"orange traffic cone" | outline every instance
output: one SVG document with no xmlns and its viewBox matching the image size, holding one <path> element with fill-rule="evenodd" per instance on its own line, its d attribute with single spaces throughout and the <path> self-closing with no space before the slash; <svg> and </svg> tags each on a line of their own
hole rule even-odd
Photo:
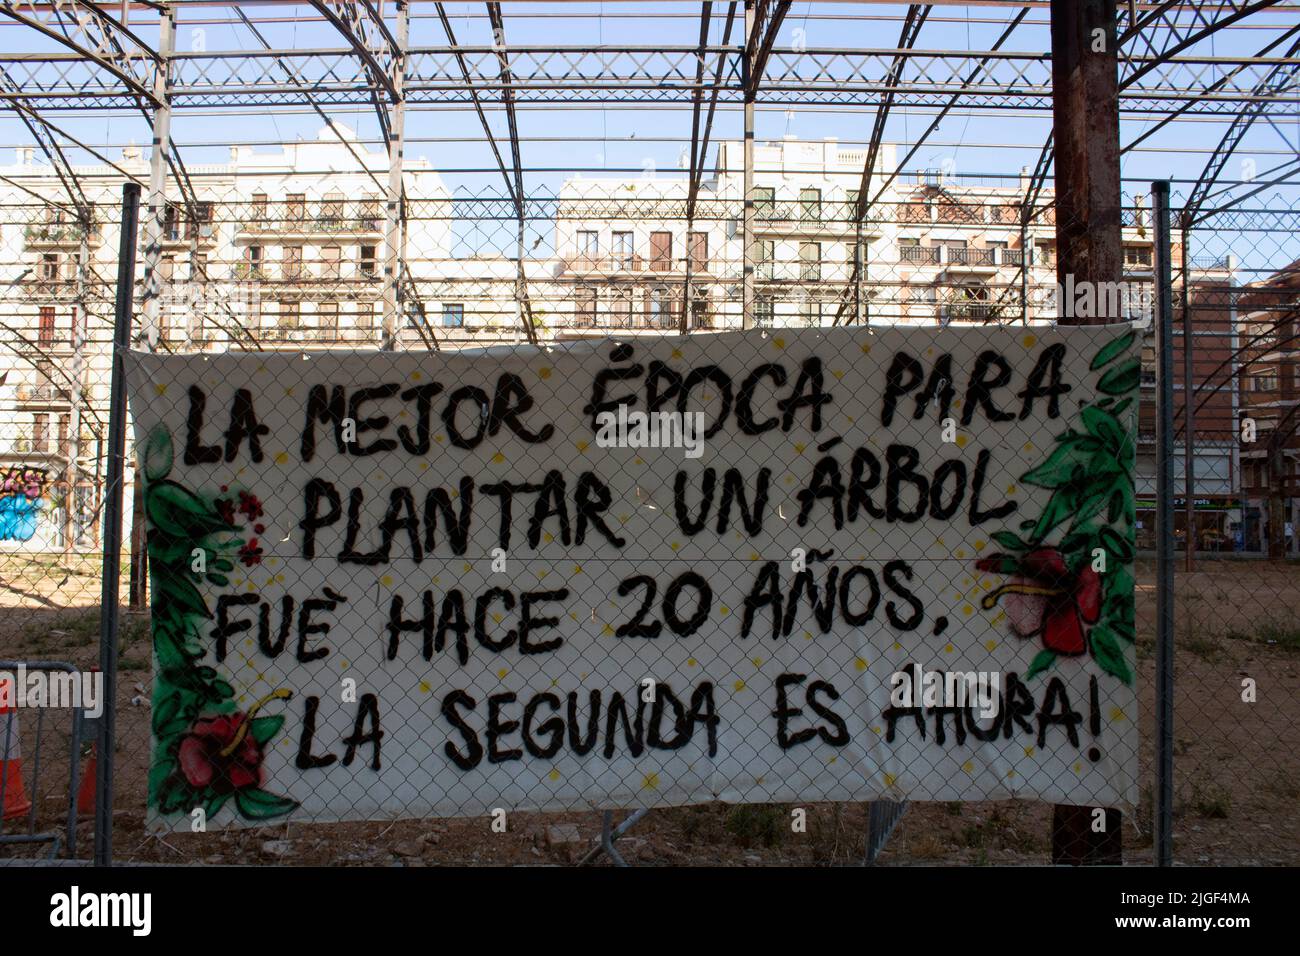
<svg viewBox="0 0 1300 956">
<path fill-rule="evenodd" d="M 21 771 L 21 747 L 17 709 L 12 699 L 15 690 L 11 681 L 0 682 L 0 792 L 3 796 L 3 819 L 26 816 L 32 805 L 26 794 Z"/>
</svg>

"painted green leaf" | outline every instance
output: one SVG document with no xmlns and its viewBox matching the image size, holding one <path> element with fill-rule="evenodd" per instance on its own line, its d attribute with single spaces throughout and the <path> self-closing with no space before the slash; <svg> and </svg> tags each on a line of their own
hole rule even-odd
<svg viewBox="0 0 1300 956">
<path fill-rule="evenodd" d="M 1054 663 L 1057 656 L 1055 652 L 1049 649 L 1044 649 L 1037 654 L 1031 663 L 1025 675 L 1025 680 L 1028 680 L 1049 669 Z"/>
<path fill-rule="evenodd" d="M 1059 525 L 1077 511 L 1078 503 L 1078 495 L 1075 486 L 1066 486 L 1055 491 L 1034 527 L 1033 537 L 1035 541 L 1040 541 Z"/>
<path fill-rule="evenodd" d="M 249 819 L 265 819 L 283 815 L 290 812 L 299 805 L 296 801 L 274 795 L 259 789 L 239 790 L 236 795 L 236 804 L 240 814 Z"/>
<path fill-rule="evenodd" d="M 1126 563 L 1131 560 L 1134 555 L 1133 547 L 1127 539 L 1112 528 L 1103 526 L 1099 530 L 1098 535 L 1102 545 L 1119 563 Z"/>
<path fill-rule="evenodd" d="M 257 717 L 252 720 L 250 727 L 250 733 L 258 744 L 267 744 L 279 731 L 285 721 L 285 717 L 281 715 L 272 715 L 270 716 Z"/>
<path fill-rule="evenodd" d="M 232 795 L 228 793 L 216 794 L 209 798 L 205 806 L 205 812 L 206 816 L 209 820 L 216 815 Z"/>
<path fill-rule="evenodd" d="M 1134 389 L 1138 386 L 1140 378 L 1140 362 L 1138 358 L 1134 357 L 1112 368 L 1102 376 L 1098 383 L 1098 389 L 1103 392 L 1114 395 L 1124 394 Z"/>
<path fill-rule="evenodd" d="M 1132 345 L 1136 337 L 1135 333 L 1130 331 L 1111 341 L 1101 348 L 1094 357 L 1090 365 L 1090 370 L 1095 371 L 1109 363 L 1128 350 Z"/>
<path fill-rule="evenodd" d="M 231 529 L 226 523 L 196 495 L 174 482 L 164 480 L 150 484 L 145 496 L 146 513 L 152 525 L 169 535 L 192 542 L 192 547 L 209 534 Z"/>
<path fill-rule="evenodd" d="M 165 478 L 170 473 L 173 463 L 173 451 L 171 433 L 165 426 L 158 426 L 151 431 L 142 449 L 143 471 L 148 482 L 156 482 Z"/>
<path fill-rule="evenodd" d="M 1097 438 L 1085 435 L 1071 435 L 1062 439 L 1045 462 L 1024 474 L 1020 480 L 1024 483 L 1051 489 L 1056 488 L 1074 479 L 1077 470 L 1082 467 L 1084 459 L 1101 448 L 1101 443 Z"/>
<path fill-rule="evenodd" d="M 1013 533 L 1008 531 L 999 531 L 992 534 L 991 538 L 1001 546 L 1013 551 L 1023 551 L 1029 549 L 1029 544 Z"/>
<path fill-rule="evenodd" d="M 1114 414 L 1105 409 L 1086 405 L 1081 412 L 1082 419 L 1089 433 L 1100 439 L 1112 453 L 1118 453 L 1127 442 L 1127 436 L 1124 428 Z"/>
<path fill-rule="evenodd" d="M 1094 657 L 1104 672 L 1118 678 L 1126 684 L 1133 684 L 1133 674 L 1129 667 L 1123 650 L 1116 636 L 1105 625 L 1097 625 L 1092 628 L 1089 634 L 1089 642 Z"/>
</svg>

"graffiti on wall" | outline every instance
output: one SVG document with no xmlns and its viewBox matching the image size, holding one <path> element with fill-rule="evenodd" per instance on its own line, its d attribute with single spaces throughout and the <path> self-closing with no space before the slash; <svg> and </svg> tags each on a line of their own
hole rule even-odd
<svg viewBox="0 0 1300 956">
<path fill-rule="evenodd" d="M 44 497 L 48 482 L 48 472 L 43 468 L 37 468 L 19 465 L 0 468 L 0 541 L 28 541 L 35 535 L 40 513 L 45 504 Z"/>
</svg>

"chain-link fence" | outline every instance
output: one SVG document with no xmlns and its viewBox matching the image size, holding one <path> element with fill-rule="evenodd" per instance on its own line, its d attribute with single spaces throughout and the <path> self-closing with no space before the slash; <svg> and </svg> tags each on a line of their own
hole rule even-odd
<svg viewBox="0 0 1300 956">
<path fill-rule="evenodd" d="M 262 466 L 203 488 L 184 535 L 149 508 L 148 461 L 128 468 L 111 821 L 116 859 L 168 862 L 521 862 L 581 858 L 602 830 L 601 807 L 649 808 L 616 844 L 624 857 L 649 862 L 1047 862 L 1063 827 L 1076 837 L 1098 825 L 1088 801 L 1135 804 L 1100 824 L 1121 831 L 1125 862 L 1152 860 L 1155 690 L 1155 337 L 1151 323 L 1125 346 L 1116 328 L 1069 330 L 1076 393 L 1060 399 L 1034 363 L 1068 324 L 1153 320 L 1157 254 L 1150 204 L 1136 183 L 1122 216 L 1123 273 L 1110 290 L 1059 283 L 1052 196 L 1026 208 L 1023 183 L 933 171 L 858 192 L 864 154 L 789 141 L 760 152 L 747 205 L 735 144 L 722 144 L 715 178 L 699 187 L 665 174 L 570 180 L 548 196 L 443 188 L 435 173 L 409 169 L 399 217 L 368 173 L 326 175 L 325 143 L 300 145 L 299 171 L 193 176 L 194 197 L 143 212 L 133 347 L 160 356 L 206 356 L 217 382 L 244 374 L 221 357 L 255 352 L 274 378 L 287 429 L 321 388 L 307 426 L 325 451 L 361 447 L 386 428 L 357 405 L 357 388 L 382 384 L 360 352 L 387 349 L 410 390 L 429 375 L 429 397 L 374 395 L 392 437 L 421 450 L 391 475 L 356 457 L 335 484 L 355 495 L 317 496 L 322 548 L 358 554 L 396 539 L 401 562 L 353 561 L 369 629 L 387 635 L 339 661 L 331 681 L 388 672 L 406 690 L 383 720 L 386 759 L 412 761 L 399 784 L 347 790 L 275 804 L 266 767 L 380 759 L 365 706 L 327 707 L 338 688 L 295 689 L 293 736 L 254 716 L 318 641 L 301 600 L 337 579 L 282 580 L 302 548 L 300 471 L 276 488 Z M 1293 475 L 1294 210 L 1253 205 L 1173 228 L 1177 539 L 1174 859 L 1215 863 L 1294 862 L 1296 647 Z M 0 206 L 5 337 L 0 659 L 65 661 L 86 672 L 98 659 L 119 181 L 104 175 L 89 223 L 42 204 Z M 520 443 L 539 407 L 583 399 L 593 369 L 644 362 L 629 387 L 649 406 L 750 419 L 746 441 L 720 430 L 697 469 L 663 452 L 626 455 L 616 474 L 548 500 L 545 476 L 592 433 L 557 435 L 566 452 Z M 921 748 L 895 768 L 877 741 L 853 767 L 884 800 L 853 799 L 847 771 L 834 768 L 835 692 L 856 708 L 906 664 L 939 668 L 950 655 L 1002 678 L 1001 712 L 991 725 L 941 701 L 889 719 L 889 741 L 924 727 L 950 763 Z M 703 672 L 731 702 L 754 686 L 744 720 L 788 707 L 789 733 L 812 728 L 814 757 L 780 760 L 736 737 L 747 781 L 701 784 L 717 793 L 766 794 L 765 802 L 697 803 L 682 780 L 709 775 L 686 759 L 626 790 L 624 755 L 669 706 L 669 726 L 700 728 L 686 751 L 708 766 L 709 703 L 689 696 Z M 522 594 L 573 590 L 564 611 L 591 641 L 550 670 L 522 656 L 482 674 L 458 718 L 427 666 L 485 650 L 561 612 L 515 607 Z M 858 425 L 863 458 L 841 453 L 844 477 L 815 476 L 825 434 L 812 427 L 821 387 L 850 409 L 880 381 L 897 387 L 898 432 Z M 480 462 L 476 502 L 517 500 L 500 524 L 534 549 L 493 572 L 497 511 L 484 515 L 464 546 L 453 546 L 470 489 L 438 471 L 437 458 L 479 428 L 509 438 Z M 886 438 L 942 448 L 948 418 L 963 481 L 928 474 L 913 541 L 897 536 L 916 487 Z M 983 477 L 985 508 L 1020 499 L 1018 518 L 931 534 L 959 510 L 944 486 L 972 495 L 978 447 L 1004 454 Z M 5 833 L 65 828 L 69 795 L 55 787 L 4 824 Z M 481 747 L 498 770 L 487 785 L 453 788 L 427 767 Z M 164 646 L 169 626 L 193 640 L 195 684 L 178 705 Z M 731 521 L 715 548 L 694 553 L 681 528 L 704 524 L 714 491 Z M 197 547 L 212 564 L 197 573 L 198 618 L 176 614 L 190 596 L 168 568 Z M 215 399 L 202 440 L 174 431 L 168 466 L 221 446 Z M 154 380 L 158 420 L 195 408 L 182 376 Z M 658 654 L 657 673 L 677 703 L 636 703 L 645 667 L 624 648 Z M 774 681 L 813 661 L 830 691 L 775 697 Z M 837 554 L 818 554 L 798 515 L 815 507 L 834 525 Z M 481 386 L 483 419 L 442 406 L 448 392 Z M 777 614 L 756 598 L 760 568 L 781 565 Z M 1084 806 L 1083 819 L 1044 800 L 1007 799 L 1034 788 Z M 982 623 L 1000 631 L 977 660 L 963 637 Z M 1048 701 L 1050 680 L 1073 669 L 1072 704 Z M 915 380 L 878 356 L 903 354 L 918 344 Z M 486 367 L 526 383 L 512 392 L 478 381 Z M 993 744 L 1023 750 L 1024 765 L 984 759 Z M 572 764 L 520 769 L 552 758 L 546 725 Z M 1121 746 L 1117 756 L 1087 745 L 1103 726 Z M 1087 673 L 1133 696 L 1131 705 L 1092 689 Z M 440 736 L 418 744 L 401 735 L 432 720 Z M 821 385 L 797 380 L 811 357 L 825 366 Z M 146 830 L 146 806 L 173 818 L 164 832 Z M 981 355 L 1010 345 L 1023 353 L 997 367 Z M 213 828 L 190 833 L 196 793 Z M 1067 740 L 1078 761 L 1039 762 Z M 615 560 L 595 546 L 617 537 L 631 542 Z M 803 540 L 812 571 L 785 569 Z M 759 622 L 782 639 L 736 638 Z M 925 620 L 902 627 L 913 591 Z M 588 676 L 606 677 L 603 701 L 585 691 Z M 819 163 L 817 175 L 789 174 L 794 159 Z M 415 488 L 409 517 L 391 487 Z M 438 571 L 412 558 L 438 544 Z M 412 807 L 438 807 L 438 819 L 406 819 Z M 604 565 L 627 586 L 602 593 Z M 857 734 L 886 736 L 863 711 Z M 234 812 L 260 829 L 218 827 Z M 258 595 L 240 612 L 220 595 Z M 889 562 L 911 561 L 912 589 Z M 496 682 L 515 697 L 488 706 Z M 76 853 L 92 846 L 84 817 Z M 615 357 L 606 336 L 633 347 Z M 710 341 L 738 342 L 722 358 Z M 1193 427 L 1182 412 L 1190 381 Z"/>
</svg>

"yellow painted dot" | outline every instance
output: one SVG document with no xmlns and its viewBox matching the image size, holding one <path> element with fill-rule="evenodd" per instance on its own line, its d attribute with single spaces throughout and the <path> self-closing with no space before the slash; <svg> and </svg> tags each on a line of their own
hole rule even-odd
<svg viewBox="0 0 1300 956">
<path fill-rule="evenodd" d="M 1073 769 L 1075 773 L 1082 773 L 1083 769 L 1083 766 L 1081 762 L 1078 762 L 1073 765 Z"/>
<path fill-rule="evenodd" d="M 274 459 L 275 463 L 281 465 L 286 464 L 289 460 L 288 454 L 284 452 L 279 452 Z"/>
<path fill-rule="evenodd" d="M 1035 749 L 1033 746 L 1026 746 L 1023 748 L 1026 757 L 1031 757 L 1034 755 Z"/>
<path fill-rule="evenodd" d="M 972 605 L 967 604 L 963 606 L 963 613 L 968 616 L 973 613 L 974 609 Z"/>
<path fill-rule="evenodd" d="M 837 756 L 830 756 L 827 761 L 828 765 L 833 764 L 837 762 L 838 758 Z"/>
<path fill-rule="evenodd" d="M 1007 486 L 1006 495 L 1012 495 L 1016 494 L 1016 486 L 1012 485 Z"/>
<path fill-rule="evenodd" d="M 390 575 L 385 575 L 381 577 L 381 583 L 386 587 L 391 587 L 393 583 L 393 579 Z"/>
<path fill-rule="evenodd" d="M 987 545 L 986 541 L 981 539 L 977 539 L 974 543 L 973 547 L 977 552 L 982 550 Z"/>
<path fill-rule="evenodd" d="M 805 640 L 813 640 L 813 634 L 809 631 L 805 631 L 803 635 Z"/>
<path fill-rule="evenodd" d="M 670 353 L 672 358 L 676 359 L 680 359 L 683 357 L 682 352 L 678 349 L 674 348 Z"/>
<path fill-rule="evenodd" d="M 860 657 L 856 657 L 854 664 L 855 668 L 860 672 L 866 670 L 868 666 L 868 662 L 864 659 Z"/>
<path fill-rule="evenodd" d="M 1002 622 L 1006 617 L 1005 612 L 1000 612 L 994 617 L 993 622 L 994 624 L 998 624 Z"/>
<path fill-rule="evenodd" d="M 992 652 L 998 646 L 998 642 L 991 639 L 985 643 L 986 650 Z"/>
<path fill-rule="evenodd" d="M 893 644 L 893 650 L 902 650 L 902 644 L 896 641 Z"/>
<path fill-rule="evenodd" d="M 968 437 L 963 434 L 959 434 L 956 438 L 955 442 L 959 448 L 964 448 L 968 441 Z"/>
<path fill-rule="evenodd" d="M 843 370 L 832 370 L 832 375 L 838 380 L 842 379 L 845 374 Z"/>
<path fill-rule="evenodd" d="M 549 367 L 543 367 L 538 370 L 538 374 L 541 379 L 545 380 L 551 378 L 552 369 Z"/>
<path fill-rule="evenodd" d="M 426 681 L 421 681 L 419 684 L 419 688 L 422 693 L 429 693 L 431 690 L 431 685 Z"/>
<path fill-rule="evenodd" d="M 763 662 L 763 659 L 759 657 L 755 657 L 750 660 L 753 666 L 757 668 L 762 666 Z"/>
<path fill-rule="evenodd" d="M 415 381 L 419 381 L 423 378 L 422 373 L 418 371 L 412 373 L 411 378 Z"/>
<path fill-rule="evenodd" d="M 463 565 L 463 571 L 467 573 L 471 571 L 472 567 L 470 563 L 466 562 Z"/>
<path fill-rule="evenodd" d="M 880 726 L 873 726 L 869 729 L 874 733 L 878 735 L 884 732 Z"/>
<path fill-rule="evenodd" d="M 1110 719 L 1113 721 L 1122 721 L 1127 720 L 1127 716 L 1124 710 L 1119 707 L 1113 707 L 1110 713 Z"/>
<path fill-rule="evenodd" d="M 974 766 L 973 761 L 968 760 L 962 764 L 962 770 L 968 774 L 972 774 L 974 771 Z"/>
<path fill-rule="evenodd" d="M 498 452 L 493 455 L 492 460 L 493 462 L 498 464 L 502 463 L 506 460 L 505 457 L 501 452 Z"/>
<path fill-rule="evenodd" d="M 864 343 L 859 347 L 863 354 L 869 354 L 871 350 L 871 345 Z"/>
<path fill-rule="evenodd" d="M 722 615 L 728 615 L 731 613 L 731 609 L 727 606 L 724 605 L 719 608 Z"/>
<path fill-rule="evenodd" d="M 602 634 L 607 635 L 614 635 L 614 629 L 607 623 L 603 626 Z"/>
<path fill-rule="evenodd" d="M 546 532 L 543 537 L 545 542 L 550 543 L 554 541 L 554 537 L 552 533 Z"/>
<path fill-rule="evenodd" d="M 966 553 L 964 549 L 957 549 L 955 552 L 955 556 L 959 559 L 963 559 L 966 557 Z"/>
<path fill-rule="evenodd" d="M 339 663 L 340 663 L 340 669 L 346 669 L 350 667 L 350 662 L 345 659 L 341 659 Z"/>
<path fill-rule="evenodd" d="M 784 349 L 786 344 L 784 339 L 780 337 L 773 338 L 773 344 L 775 348 L 780 349 Z"/>
<path fill-rule="evenodd" d="M 751 552 L 749 559 L 751 561 L 755 561 L 759 560 L 760 556 L 757 552 Z"/>
<path fill-rule="evenodd" d="M 573 574 L 583 574 L 583 569 L 581 565 L 574 565 L 573 570 Z"/>
<path fill-rule="evenodd" d="M 1024 452 L 1031 452 L 1034 450 L 1034 446 L 1032 442 L 1026 442 L 1023 447 Z"/>
<path fill-rule="evenodd" d="M 445 436 L 441 434 L 436 434 L 434 437 L 435 442 L 440 444 L 445 442 Z"/>
<path fill-rule="evenodd" d="M 504 679 L 509 672 L 508 668 L 501 668 L 498 672 L 498 679 Z"/>
<path fill-rule="evenodd" d="M 163 383 L 156 383 L 154 387 L 157 395 L 162 396 L 166 394 L 167 388 L 167 384 Z"/>
<path fill-rule="evenodd" d="M 577 449 L 581 452 L 585 452 L 588 446 L 588 442 L 584 441 L 579 441 L 575 443 Z"/>
<path fill-rule="evenodd" d="M 1037 342 L 1036 336 L 1027 333 L 1022 340 L 1023 344 L 1025 348 L 1032 348 Z"/>
<path fill-rule="evenodd" d="M 796 451 L 796 453 L 801 455 L 804 453 L 806 446 L 802 443 L 795 443 L 794 447 Z"/>
<path fill-rule="evenodd" d="M 552 769 L 548 775 L 549 779 L 552 781 L 557 781 L 562 777 L 558 769 Z"/>
<path fill-rule="evenodd" d="M 1013 778 L 1017 775 L 1015 770 L 1008 770 L 1006 774 L 1007 778 Z"/>
<path fill-rule="evenodd" d="M 884 781 L 887 787 L 892 787 L 895 785 L 897 778 L 894 774 L 886 773 L 884 775 Z"/>
<path fill-rule="evenodd" d="M 693 658 L 688 658 L 687 662 L 687 666 L 694 667 L 698 666 L 698 663 L 696 659 L 692 657 Z"/>
<path fill-rule="evenodd" d="M 949 643 L 945 645 L 945 653 L 950 654 L 954 652 L 955 648 L 953 644 Z"/>
<path fill-rule="evenodd" d="M 641 789 L 654 790 L 658 789 L 660 782 L 659 774 L 651 772 L 645 775 L 642 780 Z"/>
<path fill-rule="evenodd" d="M 677 551 L 681 547 L 680 542 L 674 542 L 676 541 L 670 543 L 670 547 L 673 551 Z"/>
<path fill-rule="evenodd" d="M 292 386 L 284 388 L 284 392 L 287 397 L 293 397 L 294 393 L 294 388 Z"/>
<path fill-rule="evenodd" d="M 421 471 L 428 470 L 429 466 L 429 462 L 420 462 L 419 465 Z"/>
<path fill-rule="evenodd" d="M 734 682 L 733 688 L 736 692 L 740 692 L 744 690 L 746 686 L 745 682 L 742 680 L 738 680 Z"/>
<path fill-rule="evenodd" d="M 500 623 L 502 620 L 502 615 L 498 612 L 493 612 L 492 616 L 495 623 Z"/>
</svg>

